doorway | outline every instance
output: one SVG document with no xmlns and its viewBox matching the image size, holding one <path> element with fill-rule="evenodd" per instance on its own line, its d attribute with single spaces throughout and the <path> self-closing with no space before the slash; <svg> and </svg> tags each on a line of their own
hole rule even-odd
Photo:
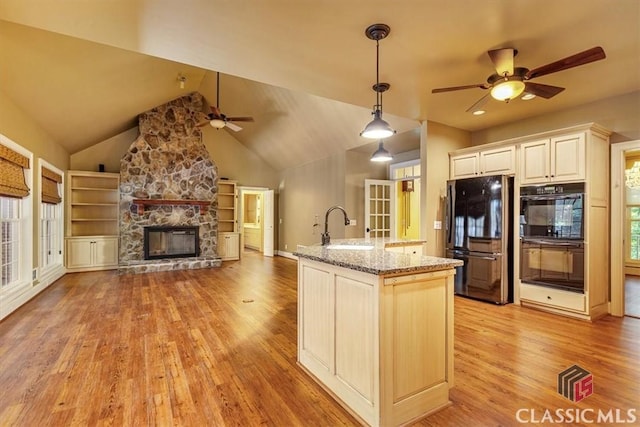
<svg viewBox="0 0 640 427">
<path fill-rule="evenodd" d="M 611 283 L 611 314 L 617 316 L 640 316 L 640 300 L 639 296 L 640 284 L 640 181 L 636 184 L 631 174 L 636 173 L 631 171 L 636 161 L 640 161 L 640 140 L 623 143 L 613 144 L 611 148 Z M 640 162 L 637 171 L 640 173 Z"/>
<path fill-rule="evenodd" d="M 421 181 L 420 177 L 421 173 L 420 159 L 413 160 L 390 165 L 390 175 L 395 184 L 396 203 L 395 204 L 396 220 L 394 225 L 395 229 L 395 234 L 398 239 L 414 239 L 416 240 L 420 238 L 420 207 Z"/>
<path fill-rule="evenodd" d="M 274 226 L 273 222 L 274 214 L 274 191 L 266 188 L 244 187 L 239 187 L 239 226 L 241 233 L 241 249 L 244 251 L 253 251 L 261 253 L 266 256 L 274 256 Z"/>
</svg>

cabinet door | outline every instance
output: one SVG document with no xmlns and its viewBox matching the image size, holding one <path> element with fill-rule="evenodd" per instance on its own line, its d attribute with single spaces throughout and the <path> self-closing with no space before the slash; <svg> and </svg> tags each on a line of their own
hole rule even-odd
<svg viewBox="0 0 640 427">
<path fill-rule="evenodd" d="M 552 138 L 550 142 L 550 158 L 551 162 L 550 175 L 551 180 L 556 181 L 562 181 L 585 180 L 585 137 L 584 133 L 580 133 L 561 137 Z"/>
<path fill-rule="evenodd" d="M 93 265 L 97 267 L 116 266 L 118 263 L 118 238 L 97 238 L 92 240 L 93 244 L 94 260 Z"/>
<path fill-rule="evenodd" d="M 222 260 L 239 260 L 239 243 L 240 237 L 239 233 L 219 233 L 218 250 L 218 254 Z"/>
<path fill-rule="evenodd" d="M 76 268 L 87 268 L 93 266 L 93 250 L 92 252 L 93 243 L 93 239 L 67 239 L 66 261 L 66 267 L 71 269 Z"/>
<path fill-rule="evenodd" d="M 495 175 L 502 174 L 507 175 L 515 173 L 515 146 L 509 146 L 480 152 L 480 170 L 483 175 Z"/>
<path fill-rule="evenodd" d="M 450 179 L 455 179 L 471 177 L 478 175 L 479 171 L 479 153 L 472 153 L 468 154 L 464 154 L 450 157 Z"/>
<path fill-rule="evenodd" d="M 535 141 L 521 144 L 521 157 L 520 180 L 521 184 L 543 183 L 548 181 L 550 173 L 549 154 L 550 141 L 546 138 L 545 140 Z"/>
</svg>

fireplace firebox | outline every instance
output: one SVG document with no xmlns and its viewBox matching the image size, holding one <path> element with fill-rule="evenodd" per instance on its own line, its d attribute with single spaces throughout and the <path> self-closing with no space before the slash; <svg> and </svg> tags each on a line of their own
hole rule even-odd
<svg viewBox="0 0 640 427">
<path fill-rule="evenodd" d="M 167 258 L 198 257 L 200 253 L 199 244 L 199 226 L 150 226 L 144 228 L 144 260 Z"/>
</svg>

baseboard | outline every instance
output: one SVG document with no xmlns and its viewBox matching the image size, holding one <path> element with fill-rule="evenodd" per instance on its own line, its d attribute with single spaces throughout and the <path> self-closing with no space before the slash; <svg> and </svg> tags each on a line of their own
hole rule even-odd
<svg viewBox="0 0 640 427">
<path fill-rule="evenodd" d="M 640 276 L 640 267 L 625 266 L 624 271 L 625 275 L 629 275 Z"/>
<path fill-rule="evenodd" d="M 282 256 L 283 257 L 295 260 L 298 260 L 298 257 L 294 255 L 293 254 L 293 253 L 286 251 L 282 251 L 278 250 L 277 253 L 278 256 Z"/>
</svg>

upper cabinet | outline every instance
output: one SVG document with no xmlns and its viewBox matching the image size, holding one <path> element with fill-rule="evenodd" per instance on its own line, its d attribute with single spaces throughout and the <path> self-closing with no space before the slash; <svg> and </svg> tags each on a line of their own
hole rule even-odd
<svg viewBox="0 0 640 427">
<path fill-rule="evenodd" d="M 450 179 L 456 179 L 472 177 L 482 175 L 509 175 L 515 173 L 515 166 L 516 150 L 515 146 L 506 146 L 469 153 L 451 155 L 450 160 Z"/>
<path fill-rule="evenodd" d="M 520 184 L 534 184 L 552 182 L 581 181 L 586 179 L 586 159 L 585 155 L 586 149 L 585 132 L 578 133 L 521 143 L 521 165 Z"/>
</svg>

